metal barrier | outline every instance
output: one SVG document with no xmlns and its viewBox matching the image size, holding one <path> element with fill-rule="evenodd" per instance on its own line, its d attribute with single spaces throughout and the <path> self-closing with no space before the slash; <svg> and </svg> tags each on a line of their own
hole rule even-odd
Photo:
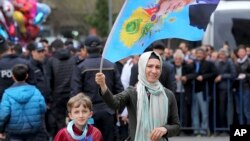
<svg viewBox="0 0 250 141">
<path fill-rule="evenodd" d="M 215 134 L 218 131 L 229 131 L 230 127 L 230 123 L 231 124 L 234 122 L 232 120 L 234 116 L 232 115 L 235 113 L 237 113 L 238 119 L 239 124 L 243 124 L 244 120 L 242 119 L 244 118 L 243 113 L 243 107 L 244 109 L 243 102 L 243 80 L 237 80 L 239 83 L 239 88 L 237 91 L 236 95 L 233 95 L 232 86 L 232 81 L 231 79 L 227 79 L 226 98 L 227 98 L 226 103 L 227 101 L 227 113 L 225 113 L 227 118 L 227 125 L 224 127 L 218 127 L 217 124 L 218 119 L 217 112 L 217 93 L 216 88 L 217 84 L 215 82 L 213 85 L 212 90 L 213 106 L 213 130 Z M 189 127 L 183 125 L 184 112 L 183 112 L 185 99 L 185 94 L 182 92 L 181 91 L 179 99 L 180 105 L 179 111 L 180 109 L 180 115 L 181 129 L 184 130 L 195 130 L 195 128 L 191 126 Z M 209 85 L 206 81 L 205 92 L 207 100 L 207 108 L 209 108 Z M 192 96 L 195 92 L 195 81 L 192 81 Z M 230 108 L 232 111 L 233 105 L 234 103 L 236 107 L 237 112 L 231 111 L 230 112 Z M 237 101 L 238 102 L 233 102 L 235 99 L 238 94 Z M 192 111 L 191 113 L 191 119 L 192 117 Z M 191 109 L 192 107 L 194 105 L 191 105 Z M 209 131 L 211 129 L 208 129 L 208 133 Z M 207 113 L 210 114 L 212 113 Z M 192 118 L 191 121 L 192 123 Z"/>
<path fill-rule="evenodd" d="M 213 105 L 214 117 L 214 122 L 213 120 L 214 127 L 213 125 L 215 134 L 217 130 L 218 131 L 229 131 L 230 126 L 229 122 L 228 118 L 229 120 L 229 106 L 231 98 L 230 100 L 231 97 L 232 99 L 232 91 L 230 90 L 231 86 L 231 80 L 229 79 L 227 79 L 227 95 L 226 93 L 227 97 L 227 114 L 226 112 L 227 116 L 227 127 L 217 127 L 217 107 L 216 109 L 217 105 L 217 93 L 216 89 L 217 91 L 216 86 L 217 86 L 215 82 L 213 85 L 213 95 L 214 101 Z"/>
<path fill-rule="evenodd" d="M 181 130 L 195 130 L 196 128 L 192 126 L 192 110 L 193 102 L 192 104 L 193 99 L 192 101 L 193 98 L 190 100 L 192 100 L 191 103 L 190 111 L 191 113 L 190 112 L 191 118 L 191 126 L 189 127 L 183 125 L 183 111 L 184 107 L 182 106 L 185 104 L 183 104 L 185 100 L 184 94 L 182 91 L 180 94 L 180 100 L 179 98 L 180 104 L 180 116 Z M 207 81 L 206 80 L 205 88 L 205 92 L 207 100 L 207 107 L 208 109 L 209 107 L 209 88 L 208 88 L 209 86 Z M 192 93 L 191 91 L 192 98 L 194 93 L 195 95 L 195 80 L 193 80 L 192 83 L 191 88 L 192 86 Z M 209 114 L 209 110 L 207 109 L 208 111 L 208 116 Z M 208 132 L 209 134 L 209 130 L 208 128 Z"/>
<path fill-rule="evenodd" d="M 240 87 L 239 91 L 239 115 L 240 115 L 239 119 L 239 123 L 242 124 L 243 124 L 243 80 L 238 80 L 239 82 L 239 89 Z M 237 104 L 236 102 L 236 106 L 238 106 Z"/>
<path fill-rule="evenodd" d="M 181 129 L 184 130 L 193 130 L 195 129 L 191 126 L 192 127 L 187 127 L 183 125 L 183 117 L 184 113 L 183 115 L 184 111 L 183 113 L 184 105 L 183 107 L 185 99 L 185 94 L 182 92 L 180 92 L 180 98 L 179 96 L 180 100 L 179 98 L 180 105 L 178 106 L 180 106 L 179 110 L 181 111 L 179 111 L 180 115 L 179 116 L 181 125 Z M 195 84 L 193 80 L 192 83 L 192 94 L 194 89 L 194 84 Z M 186 92 L 184 88 L 183 87 L 183 83 L 181 86 L 184 90 L 184 92 Z M 191 113 L 190 114 L 191 116 Z"/>
</svg>

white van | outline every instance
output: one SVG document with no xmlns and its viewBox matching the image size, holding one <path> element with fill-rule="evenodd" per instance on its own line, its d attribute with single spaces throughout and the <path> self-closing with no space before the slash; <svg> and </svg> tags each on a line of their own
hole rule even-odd
<svg viewBox="0 0 250 141">
<path fill-rule="evenodd" d="M 231 49 L 235 49 L 236 47 L 236 43 L 234 37 L 232 33 L 233 19 L 246 19 L 250 20 L 250 1 L 241 1 L 237 0 L 233 1 L 223 1 L 221 0 L 217 8 L 214 12 L 211 17 L 210 22 L 207 27 L 202 43 L 205 44 L 209 44 L 213 46 L 217 50 L 222 47 L 222 46 L 224 42 L 228 42 Z"/>
</svg>

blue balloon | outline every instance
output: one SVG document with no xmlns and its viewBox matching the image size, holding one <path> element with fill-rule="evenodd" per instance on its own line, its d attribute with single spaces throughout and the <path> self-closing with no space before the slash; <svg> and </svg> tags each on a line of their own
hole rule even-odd
<svg viewBox="0 0 250 141">
<path fill-rule="evenodd" d="M 0 35 L 1 35 L 6 39 L 8 39 L 8 34 L 0 25 Z"/>
<path fill-rule="evenodd" d="M 43 3 L 37 3 L 37 13 L 35 17 L 33 22 L 34 22 L 35 25 L 41 24 L 47 17 L 51 12 L 51 9 L 47 4 Z"/>
<path fill-rule="evenodd" d="M 44 18 L 44 14 L 41 12 L 39 12 L 34 19 L 34 22 L 32 22 L 36 25 L 40 24 L 40 22 L 41 24 Z"/>
<path fill-rule="evenodd" d="M 44 14 L 45 18 L 51 13 L 51 9 L 47 4 L 43 3 L 37 3 L 37 13 L 43 12 L 42 13 Z"/>
</svg>

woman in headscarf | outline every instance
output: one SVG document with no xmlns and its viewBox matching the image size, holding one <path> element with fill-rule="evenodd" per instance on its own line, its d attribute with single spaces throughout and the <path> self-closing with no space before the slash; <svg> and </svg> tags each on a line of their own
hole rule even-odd
<svg viewBox="0 0 250 141">
<path fill-rule="evenodd" d="M 178 111 L 175 97 L 171 91 L 163 87 L 159 80 L 160 75 L 162 70 L 162 62 L 161 57 L 156 53 L 151 51 L 149 52 L 143 53 L 140 57 L 138 64 L 139 73 L 138 76 L 138 82 L 136 88 L 132 87 L 128 87 L 125 91 L 115 95 L 114 96 L 106 85 L 105 79 L 105 75 L 101 72 L 97 73 L 95 78 L 97 83 L 101 88 L 100 92 L 105 102 L 112 108 L 117 109 L 122 106 L 127 106 L 129 119 L 129 128 L 130 136 L 132 141 L 167 141 L 169 137 L 177 135 L 180 129 L 180 123 L 178 115 Z"/>
</svg>

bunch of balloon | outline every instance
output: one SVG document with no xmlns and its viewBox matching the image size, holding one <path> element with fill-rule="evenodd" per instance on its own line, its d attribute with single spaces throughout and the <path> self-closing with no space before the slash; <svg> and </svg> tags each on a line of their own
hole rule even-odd
<svg viewBox="0 0 250 141">
<path fill-rule="evenodd" d="M 47 4 L 38 2 L 35 0 L 0 0 L 0 5 L 1 9 L 0 14 L 0 34 L 11 41 L 16 41 L 18 40 L 21 44 L 25 44 L 29 42 L 30 41 L 35 40 L 39 33 L 39 25 L 41 25 L 46 19 L 51 12 L 51 9 Z"/>
</svg>

